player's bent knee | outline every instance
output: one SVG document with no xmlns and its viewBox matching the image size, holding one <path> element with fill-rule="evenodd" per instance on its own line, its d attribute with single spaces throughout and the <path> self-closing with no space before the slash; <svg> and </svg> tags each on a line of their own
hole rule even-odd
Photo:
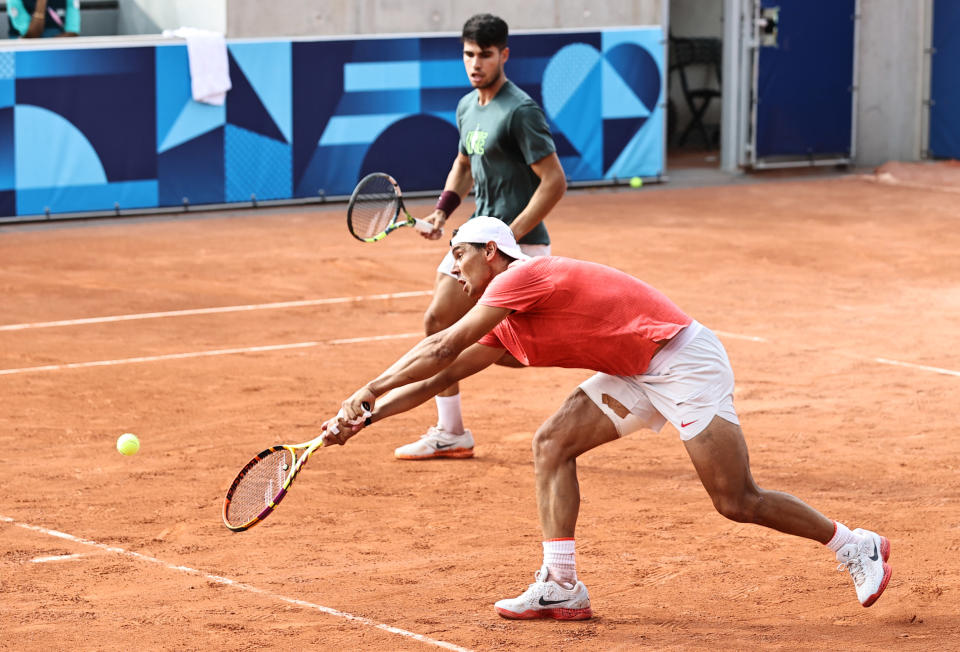
<svg viewBox="0 0 960 652">
<path fill-rule="evenodd" d="M 542 427 L 536 431 L 532 440 L 531 445 L 535 465 L 540 466 L 549 464 L 555 460 L 556 454 L 558 448 L 556 440 L 552 437 L 550 432 Z"/>
<path fill-rule="evenodd" d="M 751 523 L 756 522 L 760 498 L 758 494 L 748 491 L 744 491 L 736 494 L 726 493 L 711 496 L 715 508 L 721 515 L 730 520 L 742 523 Z"/>
<path fill-rule="evenodd" d="M 532 448 L 535 467 L 544 468 L 554 467 L 564 463 L 576 457 L 572 447 L 566 444 L 563 434 L 555 429 L 549 427 L 545 424 L 536 431 L 532 441 Z"/>
</svg>

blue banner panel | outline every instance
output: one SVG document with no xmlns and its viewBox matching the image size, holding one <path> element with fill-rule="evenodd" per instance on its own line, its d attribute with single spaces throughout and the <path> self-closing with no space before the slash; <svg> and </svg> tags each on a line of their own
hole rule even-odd
<svg viewBox="0 0 960 652">
<path fill-rule="evenodd" d="M 960 4 L 954 0 L 935 0 L 933 7 L 933 51 L 931 67 L 931 96 L 929 146 L 930 155 L 939 158 L 953 158 L 960 159 L 960 65 Z"/>
<path fill-rule="evenodd" d="M 4 108 L 0 107 L 0 191 L 14 189 L 16 185 L 14 138 L 13 119 L 14 111 L 11 107 Z"/>
<path fill-rule="evenodd" d="M 227 42 L 231 87 L 222 106 L 193 100 L 186 45 L 174 41 L 149 47 L 0 51 L 0 215 L 93 211 L 277 199 L 349 195 L 360 177 L 373 170 L 390 172 L 407 191 L 440 190 L 457 152 L 459 135 L 454 114 L 459 99 L 472 90 L 463 66 L 460 39 L 453 36 L 406 37 L 350 40 Z M 576 182 L 662 174 L 663 119 L 660 96 L 664 71 L 662 30 L 654 26 L 595 31 L 512 35 L 506 75 L 543 107 L 568 179 Z"/>
<path fill-rule="evenodd" d="M 22 51 L 16 53 L 16 101 L 18 107 L 39 107 L 50 114 L 41 124 L 16 121 L 15 128 L 18 138 L 31 129 L 56 128 L 75 141 L 77 147 L 91 147 L 109 182 L 156 178 L 156 162 L 154 136 L 155 112 L 154 47 L 87 50 Z M 22 152 L 18 149 L 17 158 L 33 165 L 46 163 L 50 154 L 44 151 Z M 54 127 L 59 122 L 66 125 Z"/>
<path fill-rule="evenodd" d="M 17 191 L 17 205 L 21 214 L 42 214 L 48 211 L 52 213 L 77 212 L 100 210 L 152 208 L 157 206 L 158 198 L 157 181 L 147 180 L 72 186 L 64 185 L 48 188 L 21 189 Z"/>
<path fill-rule="evenodd" d="M 457 152 L 456 104 L 471 89 L 463 66 L 459 39 L 448 37 L 425 37 L 352 42 L 298 42 L 293 44 L 294 107 L 294 194 L 301 196 L 349 194 L 362 174 L 379 169 L 395 175 L 404 190 L 439 190 Z M 657 27 L 554 34 L 524 34 L 511 36 L 506 75 L 543 107 L 567 176 L 571 181 L 593 181 L 634 176 L 658 176 L 663 170 L 662 150 L 663 116 L 659 106 L 664 67 L 661 29 Z"/>
<path fill-rule="evenodd" d="M 763 8 L 779 7 L 778 38 L 777 47 L 760 47 L 758 67 L 756 154 L 758 158 L 781 156 L 850 155 L 852 139 L 852 99 L 854 56 L 854 0 L 837 0 L 811 3 L 807 0 L 762 0 Z"/>
<path fill-rule="evenodd" d="M 158 155 L 159 206 L 174 206 L 184 204 L 197 204 L 220 203 L 225 202 L 224 127 L 219 127 L 164 152 Z"/>
</svg>

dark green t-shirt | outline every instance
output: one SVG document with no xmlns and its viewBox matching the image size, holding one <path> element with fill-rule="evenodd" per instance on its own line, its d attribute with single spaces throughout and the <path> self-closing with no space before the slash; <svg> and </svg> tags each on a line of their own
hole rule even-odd
<svg viewBox="0 0 960 652">
<path fill-rule="evenodd" d="M 461 99 L 457 108 L 457 122 L 460 133 L 460 152 L 470 157 L 476 200 L 476 215 L 492 216 L 510 224 L 527 205 L 541 181 L 529 166 L 556 151 L 543 110 L 524 92 L 508 79 L 489 103 L 483 106 L 478 105 L 478 91 L 474 90 Z M 542 222 L 518 241 L 523 244 L 549 244 L 549 236 Z"/>
</svg>

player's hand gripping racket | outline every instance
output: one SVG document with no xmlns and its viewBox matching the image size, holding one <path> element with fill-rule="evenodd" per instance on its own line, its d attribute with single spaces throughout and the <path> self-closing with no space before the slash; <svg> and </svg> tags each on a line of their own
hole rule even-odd
<svg viewBox="0 0 960 652">
<path fill-rule="evenodd" d="M 366 242 L 375 242 L 381 240 L 394 230 L 406 226 L 412 226 L 424 233 L 431 233 L 434 229 L 430 223 L 411 216 L 404 206 L 399 185 L 391 176 L 380 172 L 367 175 L 358 183 L 349 201 L 347 212 L 347 222 L 350 233 L 359 240 Z"/>
<path fill-rule="evenodd" d="M 273 446 L 261 452 L 242 468 L 226 493 L 222 513 L 223 521 L 227 528 L 236 532 L 247 530 L 263 520 L 277 507 L 312 454 L 319 448 L 324 446 L 324 433 L 308 442 L 298 444 Z M 365 403 L 365 412 L 359 423 L 371 415 Z M 335 422 L 330 432 L 337 433 Z"/>
</svg>

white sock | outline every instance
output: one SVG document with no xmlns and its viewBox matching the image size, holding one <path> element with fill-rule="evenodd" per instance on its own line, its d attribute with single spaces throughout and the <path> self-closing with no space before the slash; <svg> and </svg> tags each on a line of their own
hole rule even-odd
<svg viewBox="0 0 960 652">
<path fill-rule="evenodd" d="M 832 539 L 826 545 L 832 551 L 836 553 L 844 546 L 850 543 L 858 543 L 860 539 L 843 524 L 839 522 L 834 521 L 835 527 L 835 533 Z"/>
<path fill-rule="evenodd" d="M 464 427 L 462 419 L 460 394 L 448 397 L 440 396 L 435 397 L 438 413 L 438 425 L 440 429 L 452 434 L 464 434 Z"/>
<path fill-rule="evenodd" d="M 564 586 L 573 586 L 577 580 L 575 558 L 575 540 L 570 538 L 543 540 L 544 562 L 548 569 L 548 577 L 554 581 Z"/>
</svg>

